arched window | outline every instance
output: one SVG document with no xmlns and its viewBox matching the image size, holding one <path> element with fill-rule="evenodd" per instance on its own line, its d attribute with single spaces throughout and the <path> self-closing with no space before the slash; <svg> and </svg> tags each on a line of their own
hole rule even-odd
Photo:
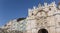
<svg viewBox="0 0 60 33">
<path fill-rule="evenodd" d="M 43 28 L 44 29 L 41 29 L 37 32 L 40 33 L 48 33 L 48 31 L 47 30 Z"/>
</svg>

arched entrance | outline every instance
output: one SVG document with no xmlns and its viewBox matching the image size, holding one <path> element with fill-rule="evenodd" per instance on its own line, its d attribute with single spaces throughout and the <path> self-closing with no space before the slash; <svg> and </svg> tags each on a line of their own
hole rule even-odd
<svg viewBox="0 0 60 33">
<path fill-rule="evenodd" d="M 37 32 L 40 33 L 48 33 L 48 31 L 47 30 L 43 28 L 44 29 L 41 29 Z"/>
</svg>

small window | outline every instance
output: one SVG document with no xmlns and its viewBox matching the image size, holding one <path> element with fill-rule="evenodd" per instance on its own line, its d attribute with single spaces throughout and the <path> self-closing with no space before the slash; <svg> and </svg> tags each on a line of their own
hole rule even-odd
<svg viewBox="0 0 60 33">
<path fill-rule="evenodd" d="M 60 3 L 59 1 L 57 9 L 60 10 Z"/>
<path fill-rule="evenodd" d="M 51 8 L 48 9 L 51 10 Z"/>
<path fill-rule="evenodd" d="M 34 15 L 33 12 L 32 15 Z"/>
</svg>

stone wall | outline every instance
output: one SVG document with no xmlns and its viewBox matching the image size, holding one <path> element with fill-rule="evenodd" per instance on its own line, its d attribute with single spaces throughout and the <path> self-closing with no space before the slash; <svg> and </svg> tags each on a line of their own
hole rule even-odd
<svg viewBox="0 0 60 33">
<path fill-rule="evenodd" d="M 57 7 L 55 3 L 56 2 L 52 2 L 51 4 L 44 3 L 44 6 L 37 7 L 33 7 L 33 9 L 29 9 L 28 11 L 29 15 L 28 13 L 28 18 L 26 18 L 30 21 L 28 22 L 26 23 L 30 23 L 26 25 L 29 27 L 26 27 L 30 29 L 27 29 L 27 33 L 38 33 L 39 29 L 42 29 L 43 28 L 48 30 L 48 33 L 60 33 L 60 11 Z M 33 26 L 33 28 L 30 27 Z M 32 24 L 30 24 L 31 22 Z M 59 6 L 58 5 L 58 7 L 59 7 Z M 32 20 L 30 20 L 30 19 L 31 19 Z M 34 20 L 35 20 L 35 21 L 34 22 Z M 33 23 L 34 23 L 35 24 L 33 24 Z M 35 26 L 37 27 L 34 27 Z"/>
</svg>

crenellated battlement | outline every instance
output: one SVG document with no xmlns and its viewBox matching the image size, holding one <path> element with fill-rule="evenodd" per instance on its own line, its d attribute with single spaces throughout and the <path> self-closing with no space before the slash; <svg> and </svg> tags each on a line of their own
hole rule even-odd
<svg viewBox="0 0 60 33">
<path fill-rule="evenodd" d="M 42 11 L 49 13 L 47 12 L 52 11 L 51 13 L 52 15 L 54 11 L 55 12 L 59 10 L 59 8 L 58 10 L 59 6 L 58 7 L 58 9 L 56 3 L 54 2 L 51 3 L 50 4 L 44 3 L 45 4 L 41 6 L 41 4 L 38 5 L 38 7 L 33 6 L 33 8 L 32 9 L 28 9 L 28 16 L 30 16 L 34 15 L 38 12 L 42 10 L 44 10 Z"/>
</svg>

